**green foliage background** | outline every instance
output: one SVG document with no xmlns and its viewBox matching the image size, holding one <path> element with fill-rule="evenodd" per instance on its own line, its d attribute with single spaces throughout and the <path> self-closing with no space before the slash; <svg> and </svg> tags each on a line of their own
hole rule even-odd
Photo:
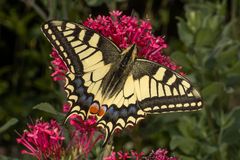
<svg viewBox="0 0 240 160">
<path fill-rule="evenodd" d="M 0 160 L 9 157 L 20 157 L 20 146 L 16 144 L 15 139 L 17 135 L 14 131 L 22 132 L 26 125 L 38 117 L 42 117 L 46 120 L 53 115 L 32 108 L 42 102 L 48 102 L 60 112 L 64 96 L 58 85 L 51 80 L 49 66 L 51 47 L 40 32 L 40 25 L 48 19 L 64 19 L 76 22 L 81 22 L 90 16 L 95 17 L 100 14 L 107 14 L 111 10 L 118 9 L 129 15 L 133 14 L 141 18 L 150 18 L 156 35 L 164 35 L 170 47 L 164 51 L 179 65 L 183 66 L 183 70 L 191 80 L 200 90 L 204 100 L 204 109 L 198 112 L 190 113 L 175 113 L 150 116 L 134 128 L 120 133 L 114 139 L 115 150 L 123 149 L 128 150 L 133 149 L 148 152 L 152 149 L 160 148 L 168 148 L 175 155 L 184 160 L 240 160 L 240 154 L 240 27 L 240 0 L 169 0 L 84 0 L 74 0 L 70 1 L 64 0 L 0 0 L 0 50 L 1 54 L 0 83 L 0 151 Z"/>
</svg>

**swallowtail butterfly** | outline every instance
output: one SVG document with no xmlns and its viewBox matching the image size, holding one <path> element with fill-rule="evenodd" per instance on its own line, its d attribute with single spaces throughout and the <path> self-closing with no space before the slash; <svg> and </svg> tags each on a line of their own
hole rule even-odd
<svg viewBox="0 0 240 160">
<path fill-rule="evenodd" d="M 80 24 L 63 21 L 51 20 L 42 25 L 42 31 L 52 45 L 58 52 L 61 58 L 68 68 L 65 80 L 65 90 L 67 94 L 67 100 L 71 107 L 68 117 L 73 114 L 77 114 L 85 120 L 91 115 L 97 116 L 97 126 L 105 128 L 105 135 L 104 145 L 106 143 L 113 132 L 117 129 L 123 129 L 129 126 L 133 126 L 147 115 L 151 114 L 168 112 L 191 111 L 200 109 L 202 106 L 202 100 L 200 94 L 191 84 L 187 79 L 172 70 L 154 62 L 136 57 L 137 52 L 135 44 L 122 51 L 112 41 L 93 30 Z"/>
</svg>

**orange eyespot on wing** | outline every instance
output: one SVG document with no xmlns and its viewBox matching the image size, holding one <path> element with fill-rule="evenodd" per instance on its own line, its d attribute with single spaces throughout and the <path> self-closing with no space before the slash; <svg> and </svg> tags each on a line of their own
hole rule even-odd
<svg viewBox="0 0 240 160">
<path fill-rule="evenodd" d="M 98 104 L 97 103 L 93 103 L 90 107 L 89 110 L 91 114 L 97 114 L 99 112 L 100 108 Z"/>
<path fill-rule="evenodd" d="M 103 105 L 100 107 L 99 113 L 98 111 L 98 116 L 102 117 L 105 113 L 107 109 L 107 107 Z"/>
</svg>

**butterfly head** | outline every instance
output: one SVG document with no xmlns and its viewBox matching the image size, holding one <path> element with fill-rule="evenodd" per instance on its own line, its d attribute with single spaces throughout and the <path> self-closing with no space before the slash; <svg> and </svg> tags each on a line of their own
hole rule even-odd
<svg viewBox="0 0 240 160">
<path fill-rule="evenodd" d="M 122 63 L 121 61 L 121 66 L 127 66 L 127 64 L 131 64 L 129 63 L 134 62 L 137 57 L 137 48 L 135 44 L 131 45 L 129 47 L 122 51 L 121 55 L 123 56 Z"/>
<path fill-rule="evenodd" d="M 133 61 L 137 58 L 137 46 L 134 44 L 130 46 L 130 48 L 129 52 L 133 53 L 131 55 L 132 62 Z"/>
</svg>

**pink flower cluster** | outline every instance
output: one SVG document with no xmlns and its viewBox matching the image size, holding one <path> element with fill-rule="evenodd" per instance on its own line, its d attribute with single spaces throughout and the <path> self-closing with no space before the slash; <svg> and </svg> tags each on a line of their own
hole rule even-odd
<svg viewBox="0 0 240 160">
<path fill-rule="evenodd" d="M 21 135 L 19 134 L 20 138 L 17 138 L 17 142 L 21 144 L 27 148 L 27 150 L 22 150 L 22 154 L 28 154 L 32 156 L 37 158 L 38 160 L 43 159 L 54 159 L 58 160 L 63 157 L 67 158 L 68 157 L 74 155 L 76 157 L 87 158 L 92 149 L 98 141 L 102 139 L 104 135 L 98 134 L 97 136 L 96 127 L 96 118 L 90 118 L 84 122 L 78 115 L 70 117 L 70 124 L 74 127 L 68 132 L 70 139 L 65 145 L 63 145 L 65 138 L 62 134 L 62 130 L 59 125 L 54 119 L 49 122 L 43 122 L 38 119 L 34 125 L 28 125 L 28 129 Z"/>
<path fill-rule="evenodd" d="M 147 160 L 178 160 L 178 158 L 174 157 L 169 157 L 167 156 L 168 152 L 167 150 L 163 149 L 158 149 L 158 150 L 154 152 L 154 150 L 147 158 Z"/>
<path fill-rule="evenodd" d="M 67 67 L 63 61 L 60 57 L 56 49 L 54 48 L 53 48 L 51 53 L 51 57 L 54 59 L 51 61 L 51 63 L 53 67 L 54 71 L 51 75 L 52 76 L 54 81 L 64 80 L 64 77 L 68 69 L 67 68 Z"/>
<path fill-rule="evenodd" d="M 68 113 L 70 111 L 71 107 L 69 103 L 64 103 L 62 109 L 62 110 L 64 113 Z"/>
<path fill-rule="evenodd" d="M 88 27 L 100 33 L 106 37 L 110 38 L 114 43 L 122 49 L 126 48 L 132 44 L 136 44 L 138 48 L 138 56 L 145 58 L 163 65 L 175 71 L 182 68 L 173 63 L 169 57 L 162 54 L 162 49 L 167 48 L 167 45 L 161 36 L 155 37 L 152 33 L 152 27 L 150 22 L 146 20 L 139 20 L 135 17 L 130 16 L 122 15 L 122 12 L 118 11 L 112 11 L 109 16 L 103 16 L 99 15 L 96 19 L 88 18 L 83 24 Z"/>
<path fill-rule="evenodd" d="M 62 143 L 64 139 L 64 138 L 61 134 L 61 129 L 57 122 L 55 120 L 51 120 L 50 123 L 46 122 L 41 122 L 43 121 L 39 120 L 33 125 L 28 125 L 28 129 L 24 131 L 24 133 L 19 137 L 21 138 L 17 138 L 17 142 L 25 146 L 28 150 L 22 150 L 21 152 L 24 154 L 28 154 L 33 156 L 40 160 L 40 159 L 44 159 L 51 158 L 55 157 L 56 159 L 60 159 Z"/>
<path fill-rule="evenodd" d="M 80 153 L 78 154 L 84 154 L 86 158 L 96 143 L 100 140 L 104 138 L 102 134 L 101 134 L 96 137 L 94 137 L 96 132 L 96 118 L 94 117 L 90 117 L 86 120 L 84 122 L 81 117 L 77 115 L 74 115 L 70 117 L 70 123 L 75 129 L 72 133 L 72 135 L 71 146 L 75 146 Z"/>
<path fill-rule="evenodd" d="M 164 149 L 158 149 L 156 152 L 152 151 L 148 156 L 144 156 L 144 153 L 142 152 L 139 153 L 135 151 L 127 152 L 121 152 L 123 151 L 116 152 L 112 152 L 110 156 L 104 158 L 104 160 L 134 160 L 132 159 L 137 160 L 178 160 L 178 158 L 174 157 L 167 157 L 168 151 Z"/>
<path fill-rule="evenodd" d="M 104 160 L 129 160 L 127 159 L 141 160 L 143 157 L 144 153 L 142 152 L 138 153 L 138 152 L 132 150 L 129 154 L 129 152 L 121 152 L 123 151 L 116 152 L 112 152 L 110 156 L 104 158 Z"/>
</svg>

